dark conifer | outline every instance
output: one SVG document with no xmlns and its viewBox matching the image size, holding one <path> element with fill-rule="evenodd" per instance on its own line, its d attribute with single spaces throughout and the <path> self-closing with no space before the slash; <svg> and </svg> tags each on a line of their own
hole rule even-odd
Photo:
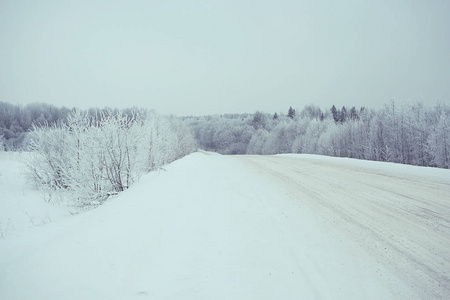
<svg viewBox="0 0 450 300">
<path fill-rule="evenodd" d="M 295 115 L 295 111 L 291 106 L 288 111 L 288 117 L 292 119 L 294 119 Z"/>
</svg>

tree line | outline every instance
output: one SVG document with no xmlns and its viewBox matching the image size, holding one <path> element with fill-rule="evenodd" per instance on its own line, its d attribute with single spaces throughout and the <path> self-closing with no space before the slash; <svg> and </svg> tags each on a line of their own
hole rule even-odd
<svg viewBox="0 0 450 300">
<path fill-rule="evenodd" d="M 0 150 L 13 151 L 24 149 L 28 143 L 28 133 L 32 128 L 33 124 L 39 125 L 50 124 L 55 124 L 58 122 L 65 121 L 70 110 L 70 109 L 64 107 L 60 108 L 43 103 L 34 103 L 23 106 L 0 101 Z"/>
<path fill-rule="evenodd" d="M 33 103 L 22 106 L 0 101 L 0 151 L 16 151 L 27 150 L 30 141 L 30 137 L 29 133 L 33 130 L 33 126 L 52 126 L 58 124 L 63 124 L 67 122 L 68 115 L 76 111 L 76 108 L 58 107 L 44 103 Z M 121 113 L 131 116 L 136 109 L 130 108 L 120 110 L 116 108 L 91 108 L 84 111 L 90 118 L 97 119 L 101 116 L 107 114 L 116 114 Z"/>
<path fill-rule="evenodd" d="M 299 112 L 290 107 L 286 115 L 262 113 L 196 117 L 188 117 L 187 121 L 191 127 L 201 148 L 225 154 L 260 154 L 303 153 L 352 158 L 445 168 L 450 168 L 450 107 L 444 104 L 428 107 L 421 102 L 413 103 L 391 101 L 378 110 L 352 107 L 348 109 L 344 106 L 339 110 L 334 105 L 329 109 L 324 111 L 314 105 L 307 106 Z"/>
<path fill-rule="evenodd" d="M 301 153 L 318 154 L 426 166 L 450 168 L 450 142 L 449 129 L 450 107 L 445 104 L 438 104 L 433 107 L 426 106 L 422 102 L 412 103 L 391 101 L 378 110 L 367 108 L 345 107 L 337 108 L 334 104 L 331 108 L 323 110 L 315 105 L 305 106 L 300 112 L 291 107 L 284 113 L 267 114 L 259 111 L 252 114 L 230 114 L 217 116 L 199 116 L 182 118 L 192 131 L 199 146 L 203 149 L 224 154 L 258 154 Z M 34 126 L 56 127 L 67 125 L 69 115 L 74 113 L 75 109 L 59 108 L 46 104 L 31 104 L 24 106 L 13 105 L 5 102 L 0 102 L 0 150 L 13 150 L 28 149 Z M 102 109 L 93 108 L 84 112 L 93 122 L 99 123 L 102 116 L 120 114 L 132 119 L 136 109 L 119 110 L 106 108 Z"/>
</svg>

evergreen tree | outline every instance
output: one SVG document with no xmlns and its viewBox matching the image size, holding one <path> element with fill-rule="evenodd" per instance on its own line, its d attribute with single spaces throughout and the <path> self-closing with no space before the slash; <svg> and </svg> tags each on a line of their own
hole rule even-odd
<svg viewBox="0 0 450 300">
<path fill-rule="evenodd" d="M 331 111 L 334 121 L 337 122 L 339 121 L 338 112 L 334 104 L 331 109 Z"/>
<path fill-rule="evenodd" d="M 343 106 L 340 112 L 339 118 L 339 122 L 341 123 L 345 123 L 348 117 L 348 114 L 346 109 L 345 106 Z"/>
<path fill-rule="evenodd" d="M 275 112 L 273 116 L 273 120 L 279 119 L 278 118 L 278 114 Z"/>
<path fill-rule="evenodd" d="M 294 119 L 296 111 L 295 113 L 295 111 L 291 106 L 288 111 L 288 117 L 292 119 Z"/>
<path fill-rule="evenodd" d="M 359 118 L 359 116 L 358 115 L 355 107 L 352 107 L 350 111 L 350 119 L 353 120 L 358 120 Z"/>
</svg>

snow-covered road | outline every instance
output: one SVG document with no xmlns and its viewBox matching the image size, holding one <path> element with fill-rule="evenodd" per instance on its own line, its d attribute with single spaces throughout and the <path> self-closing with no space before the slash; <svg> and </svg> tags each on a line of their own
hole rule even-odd
<svg viewBox="0 0 450 300">
<path fill-rule="evenodd" d="M 224 156 L 208 153 L 195 153 L 168 166 L 165 171 L 148 175 L 128 191 L 93 211 L 31 230 L 17 236 L 0 240 L 0 299 L 401 299 L 446 299 L 450 298 L 450 171 L 304 155 L 296 156 Z"/>
<path fill-rule="evenodd" d="M 317 218 L 324 228 L 338 237 L 340 242 L 356 260 L 367 270 L 368 276 L 380 272 L 380 266 L 393 277 L 386 280 L 386 274 L 376 274 L 392 291 L 396 291 L 399 282 L 405 283 L 414 295 L 426 299 L 447 299 L 450 295 L 450 175 L 447 170 L 437 170 L 407 166 L 303 155 L 301 156 L 252 156 L 241 157 L 242 161 L 252 169 L 257 170 L 278 187 Z M 376 264 L 370 266 L 364 256 L 375 259 Z"/>
</svg>

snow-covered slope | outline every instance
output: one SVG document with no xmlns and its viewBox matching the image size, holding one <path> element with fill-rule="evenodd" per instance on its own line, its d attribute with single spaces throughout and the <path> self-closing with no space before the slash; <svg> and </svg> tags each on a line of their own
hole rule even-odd
<svg viewBox="0 0 450 300">
<path fill-rule="evenodd" d="M 195 153 L 168 166 L 165 171 L 149 174 L 133 187 L 95 210 L 27 231 L 18 236 L 10 236 L 0 241 L 0 299 L 381 299 L 448 298 L 450 294 L 449 274 L 450 224 L 450 174 L 448 170 L 432 170 L 412 167 L 409 171 L 398 165 L 376 166 L 366 162 L 323 158 L 315 156 L 252 156 L 230 157 L 207 153 Z"/>
<path fill-rule="evenodd" d="M 49 202 L 49 196 L 42 193 L 30 187 L 27 181 L 25 171 L 26 166 L 25 163 L 28 158 L 29 153 L 7 152 L 0 152 L 0 239 L 16 234 L 33 227 L 40 226 L 63 219 L 71 215 L 70 210 L 61 203 L 53 200 Z"/>
</svg>

